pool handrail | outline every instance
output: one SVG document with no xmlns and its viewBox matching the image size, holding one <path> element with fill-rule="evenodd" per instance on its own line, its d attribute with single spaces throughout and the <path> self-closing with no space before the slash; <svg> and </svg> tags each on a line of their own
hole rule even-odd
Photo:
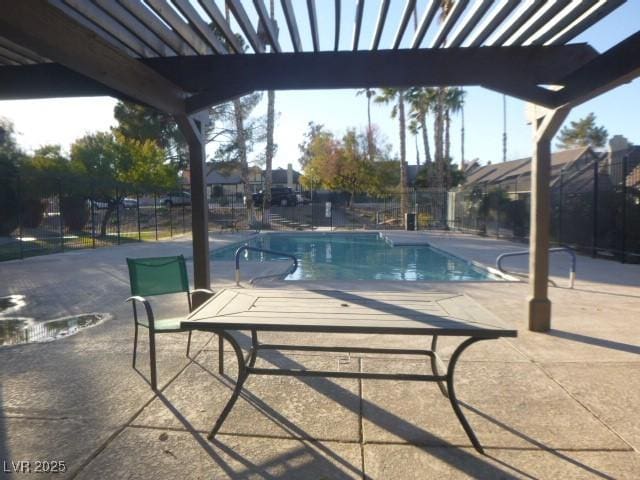
<svg viewBox="0 0 640 480">
<path fill-rule="evenodd" d="M 288 273 L 292 273 L 296 271 L 298 267 L 298 260 L 294 255 L 282 252 L 275 251 L 261 248 L 253 247 L 248 245 L 244 245 L 236 250 L 235 255 L 235 277 L 236 285 L 239 286 L 240 278 L 240 254 L 244 251 L 252 251 L 265 253 L 280 256 L 284 256 L 292 259 L 293 263 L 292 267 Z"/>
<path fill-rule="evenodd" d="M 560 246 L 558 247 L 550 248 L 548 253 L 559 252 L 566 252 L 571 258 L 571 264 L 569 274 L 569 288 L 573 290 L 576 273 L 576 262 L 577 258 L 574 250 L 566 246 Z M 496 260 L 496 267 L 500 272 L 508 274 L 510 273 L 502 267 L 502 261 L 504 258 L 523 255 L 527 255 L 531 252 L 527 251 L 522 251 L 506 253 L 499 255 Z"/>
</svg>

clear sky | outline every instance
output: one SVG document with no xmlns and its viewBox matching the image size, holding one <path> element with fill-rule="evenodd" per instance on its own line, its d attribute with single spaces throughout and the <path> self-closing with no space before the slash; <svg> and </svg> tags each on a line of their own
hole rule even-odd
<svg viewBox="0 0 640 480">
<path fill-rule="evenodd" d="M 19 101 L 0 101 L 0 115 L 14 121 L 19 145 L 28 152 L 44 144 L 61 144 L 66 151 L 75 139 L 87 133 L 108 129 L 115 124 L 113 117 L 114 99 L 105 97 Z M 325 90 L 321 91 L 282 91 L 276 93 L 276 110 L 278 114 L 275 133 L 278 150 L 274 163 L 275 167 L 286 167 L 288 162 L 298 168 L 299 146 L 309 121 L 323 124 L 339 136 L 349 127 L 366 128 L 366 96 L 356 96 L 356 90 Z M 465 159 L 479 158 L 481 163 L 501 161 L 503 124 L 502 95 L 479 88 L 468 88 L 465 109 Z M 584 117 L 590 112 L 594 112 L 598 123 L 606 127 L 610 135 L 623 134 L 634 144 L 640 144 L 640 123 L 637 118 L 640 107 L 640 78 L 575 108 L 568 117 L 567 122 Z M 609 48 L 640 29 L 640 0 L 628 0 L 626 4 L 578 37 L 575 41 L 587 42 L 601 52 Z M 531 127 L 527 125 L 524 102 L 513 98 L 507 98 L 507 159 L 515 159 L 531 155 Z M 394 153 L 398 152 L 398 121 L 390 118 L 390 107 L 373 104 L 372 119 L 392 145 Z M 321 49 L 331 49 L 333 40 L 333 2 L 318 2 L 318 13 Z M 348 49 L 352 39 L 355 2 L 343 2 L 341 48 Z M 404 2 L 393 0 L 381 42 L 381 48 L 389 48 Z M 378 8 L 366 8 L 359 48 L 369 49 Z M 460 162 L 460 116 L 453 118 L 451 133 L 453 162 Z M 290 41 L 278 2 L 276 17 L 281 28 L 280 39 L 283 49 L 290 50 Z M 308 19 L 304 10 L 304 2 L 294 2 L 301 33 L 308 32 Z M 409 134 L 407 156 L 409 163 L 414 163 L 416 158 L 414 138 Z M 407 46 L 413 32 L 411 23 L 400 47 Z M 303 47 L 308 51 L 312 48 L 310 36 L 302 36 Z M 265 101 L 257 107 L 256 113 L 266 113 L 266 94 Z M 417 0 L 419 15 L 423 10 L 427 0 Z M 420 141 L 420 158 L 424 158 Z M 424 40 L 428 43 L 430 32 Z"/>
</svg>

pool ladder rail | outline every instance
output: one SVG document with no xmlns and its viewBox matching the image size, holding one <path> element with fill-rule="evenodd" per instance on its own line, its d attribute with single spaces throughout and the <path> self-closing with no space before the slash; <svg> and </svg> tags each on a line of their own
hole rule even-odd
<svg viewBox="0 0 640 480">
<path fill-rule="evenodd" d="M 293 263 L 289 270 L 286 273 L 290 274 L 296 271 L 298 267 L 298 259 L 294 255 L 286 253 L 265 249 L 244 245 L 237 249 L 235 253 L 235 277 L 236 285 L 239 286 L 240 284 L 240 255 L 245 251 L 251 251 L 265 253 L 278 256 L 282 256 L 287 257 L 293 260 Z"/>
<path fill-rule="evenodd" d="M 565 246 L 549 248 L 549 253 L 559 252 L 563 252 L 567 254 L 571 257 L 571 262 L 569 274 L 569 288 L 573 290 L 576 274 L 576 254 L 572 248 Z M 519 275 L 517 273 L 506 271 L 502 265 L 502 261 L 504 258 L 518 256 L 527 255 L 531 252 L 527 251 L 522 251 L 506 253 L 499 255 L 496 260 L 496 268 L 502 273 Z"/>
</svg>

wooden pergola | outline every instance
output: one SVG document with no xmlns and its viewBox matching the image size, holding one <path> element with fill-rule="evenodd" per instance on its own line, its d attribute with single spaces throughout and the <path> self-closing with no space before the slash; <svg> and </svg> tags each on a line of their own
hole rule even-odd
<svg viewBox="0 0 640 480">
<path fill-rule="evenodd" d="M 587 44 L 568 44 L 577 36 L 623 4 L 626 0 L 456 0 L 445 19 L 440 16 L 440 0 L 429 0 L 417 13 L 419 20 L 415 32 L 407 29 L 418 2 L 404 0 L 398 24 L 389 21 L 390 0 L 348 2 L 333 1 L 333 38 L 321 39 L 315 0 L 277 2 L 283 30 L 292 48 L 286 49 L 280 44 L 277 26 L 270 19 L 264 0 L 20 0 L 0 0 L 0 100 L 107 95 L 144 104 L 173 115 L 188 141 L 190 153 L 193 227 L 194 280 L 196 289 L 210 286 L 208 226 L 204 171 L 203 110 L 256 90 L 324 89 L 429 86 L 481 86 L 535 104 L 531 203 L 529 329 L 542 332 L 550 329 L 551 307 L 548 297 L 550 203 L 549 198 L 550 141 L 572 108 L 640 75 L 640 30 L 602 54 Z M 373 9 L 372 35 L 367 39 L 362 33 L 366 9 Z M 354 14 L 352 30 L 343 31 L 341 17 Z M 308 29 L 301 29 L 295 15 L 308 16 Z M 391 44 L 381 45 L 384 31 L 393 32 Z M 304 51 L 302 38 L 311 38 L 311 51 Z M 222 2 L 230 9 L 231 22 L 219 6 Z M 347 34 L 350 42 L 340 41 Z"/>
</svg>

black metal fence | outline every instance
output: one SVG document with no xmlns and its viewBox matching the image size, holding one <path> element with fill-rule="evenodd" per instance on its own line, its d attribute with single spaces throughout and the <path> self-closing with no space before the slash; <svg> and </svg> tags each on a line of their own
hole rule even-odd
<svg viewBox="0 0 640 480">
<path fill-rule="evenodd" d="M 640 262 L 640 166 L 630 165 L 626 158 L 616 162 L 596 161 L 577 171 L 560 173 L 551 183 L 551 219 L 550 232 L 553 243 L 571 246 L 576 249 L 594 255 L 614 257 L 621 261 Z M 452 229 L 500 238 L 527 239 L 529 232 L 530 192 L 522 189 L 522 179 L 519 186 L 515 183 L 498 186 L 479 186 L 450 193 L 448 226 Z M 528 190 L 528 178 L 524 186 Z"/>
<path fill-rule="evenodd" d="M 321 191 L 300 193 L 301 200 L 294 206 L 272 206 L 266 210 L 260 205 L 253 208 L 254 216 L 252 225 L 256 228 L 276 230 L 355 229 L 389 230 L 405 228 L 405 221 L 402 211 L 401 196 L 399 192 L 391 192 L 375 196 L 367 195 L 356 195 L 352 197 L 346 193 Z M 447 192 L 441 189 L 409 189 L 407 193 L 408 213 L 415 214 L 418 229 L 437 228 L 444 228 L 446 224 L 446 204 Z"/>
<path fill-rule="evenodd" d="M 4 179 L 4 186 L 12 193 L 4 196 L 3 204 L 0 210 L 0 261 L 84 248 L 95 248 L 131 242 L 168 238 L 191 231 L 191 206 L 188 200 L 175 202 L 177 196 L 170 196 L 165 192 L 150 191 L 139 186 L 108 182 L 98 182 L 83 178 L 48 179 L 44 184 L 41 179 L 15 177 L 11 179 Z"/>
<path fill-rule="evenodd" d="M 95 248 L 123 243 L 164 239 L 191 231 L 191 207 L 188 186 L 183 186 L 182 192 L 160 192 L 134 185 L 99 182 L 86 178 L 78 189 L 78 179 L 51 179 L 44 188 L 35 188 L 33 179 L 17 178 L 2 181 L 4 188 L 14 193 L 3 195 L 0 211 L 0 261 L 83 248 Z M 623 261 L 640 261 L 640 167 L 623 161 L 612 164 L 595 163 L 575 172 L 561 174 L 553 180 L 551 191 L 551 241 L 597 255 L 613 256 Z M 247 207 L 241 192 L 225 194 L 214 188 L 208 202 L 210 231 L 352 229 L 390 230 L 406 228 L 400 192 L 390 192 L 375 196 L 321 191 L 301 192 L 295 205 L 273 205 L 264 210 L 261 204 Z M 415 214 L 415 228 L 419 230 L 445 228 L 495 237 L 526 240 L 529 235 L 530 196 L 526 179 L 498 186 L 480 186 L 448 192 L 442 189 L 410 189 L 407 194 L 408 213 Z"/>
</svg>

